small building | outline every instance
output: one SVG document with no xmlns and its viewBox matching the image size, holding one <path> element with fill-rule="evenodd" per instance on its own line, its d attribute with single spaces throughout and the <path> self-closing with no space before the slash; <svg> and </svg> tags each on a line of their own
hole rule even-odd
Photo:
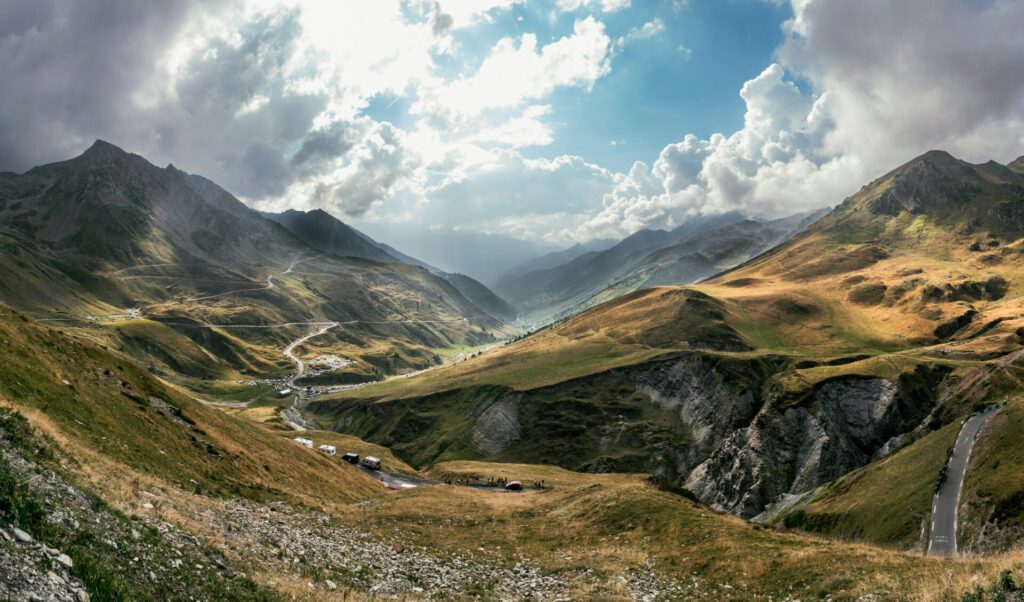
<svg viewBox="0 0 1024 602">
<path fill-rule="evenodd" d="M 289 388 L 285 388 L 278 391 L 279 396 L 283 397 L 291 394 L 293 390 Z"/>
<path fill-rule="evenodd" d="M 313 441 L 306 438 L 298 437 L 294 439 L 295 443 L 307 448 L 312 449 L 313 447 Z"/>
<path fill-rule="evenodd" d="M 325 445 L 320 445 L 318 449 L 320 452 L 330 456 L 336 456 L 336 447 L 331 445 Z"/>
</svg>

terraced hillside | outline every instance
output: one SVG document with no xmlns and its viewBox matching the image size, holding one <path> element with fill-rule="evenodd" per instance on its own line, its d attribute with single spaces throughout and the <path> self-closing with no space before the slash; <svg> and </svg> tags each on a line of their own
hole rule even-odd
<svg viewBox="0 0 1024 602">
<path fill-rule="evenodd" d="M 1024 204 L 1024 173 L 997 164 L 971 165 L 933 151 L 871 183 L 793 239 L 732 270 L 691 288 L 654 288 L 618 298 L 478 358 L 418 376 L 361 387 L 313 403 L 307 408 L 327 427 L 391 446 L 400 456 L 419 465 L 450 459 L 550 460 L 568 468 L 592 471 L 643 470 L 684 488 L 709 505 L 746 517 L 783 517 L 791 501 L 867 466 L 869 472 L 917 455 L 912 450 L 940 450 L 949 427 L 976 405 L 1011 390 L 1021 343 L 1024 223 L 1013 217 Z M 907 548 L 921 541 L 921 511 L 942 462 L 899 471 L 907 486 L 879 499 L 907 509 L 892 515 L 899 524 L 868 533 L 838 517 L 828 532 Z M 803 526 L 829 525 L 808 519 Z"/>
</svg>

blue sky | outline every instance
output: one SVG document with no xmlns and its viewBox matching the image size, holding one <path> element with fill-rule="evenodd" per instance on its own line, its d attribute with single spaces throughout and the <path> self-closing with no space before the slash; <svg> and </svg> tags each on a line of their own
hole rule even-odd
<svg viewBox="0 0 1024 602">
<path fill-rule="evenodd" d="M 576 154 L 619 171 L 627 171 L 635 160 L 653 160 L 665 145 L 677 141 L 689 132 L 705 138 L 716 132 L 732 132 L 742 127 L 744 104 L 737 93 L 744 82 L 761 72 L 782 40 L 781 23 L 792 15 L 788 7 L 751 0 L 730 0 L 714 2 L 694 2 L 679 11 L 672 8 L 670 2 L 639 3 L 607 20 L 610 34 L 625 35 L 630 28 L 659 17 L 665 24 L 665 32 L 630 46 L 614 59 L 614 70 L 596 83 L 590 92 L 577 89 L 560 90 L 553 95 L 555 110 L 553 118 L 558 124 L 556 142 L 543 151 L 535 148 L 534 153 Z M 566 15 L 558 24 L 564 28 L 572 28 Z M 611 141 L 626 141 L 614 147 Z"/>
<path fill-rule="evenodd" d="M 535 158 L 557 155 L 576 155 L 618 171 L 627 171 L 636 159 L 654 159 L 664 146 L 690 132 L 704 138 L 716 132 L 733 132 L 743 125 L 744 103 L 737 93 L 744 82 L 762 71 L 783 39 L 781 24 L 793 16 L 789 6 L 756 0 L 696 1 L 677 6 L 670 0 L 631 3 L 629 7 L 602 17 L 608 34 L 614 38 L 626 36 L 631 29 L 659 19 L 665 29 L 650 38 L 628 45 L 613 58 L 613 70 L 588 89 L 574 88 L 557 89 L 547 100 L 553 107 L 551 118 L 556 139 L 550 145 L 524 150 L 524 155 Z M 567 11 L 552 18 L 549 3 L 534 3 L 491 13 L 494 20 L 455 32 L 452 37 L 461 47 L 458 55 L 438 58 L 438 73 L 451 78 L 470 75 L 500 38 L 534 32 L 542 44 L 572 33 L 574 21 L 586 10 Z M 364 113 L 407 129 L 415 120 L 407 113 L 413 101 L 401 95 L 382 94 L 371 99 Z"/>
</svg>

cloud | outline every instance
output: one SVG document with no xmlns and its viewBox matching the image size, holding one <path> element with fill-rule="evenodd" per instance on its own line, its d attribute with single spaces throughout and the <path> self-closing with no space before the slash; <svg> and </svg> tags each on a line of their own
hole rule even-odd
<svg viewBox="0 0 1024 602">
<path fill-rule="evenodd" d="M 632 43 L 652 38 L 664 32 L 665 30 L 665 25 L 663 21 L 659 16 L 654 18 L 640 26 L 631 28 L 626 35 L 618 38 L 615 43 L 616 50 L 620 50 Z"/>
<path fill-rule="evenodd" d="M 753 215 L 774 216 L 835 204 L 871 179 L 930 148 L 941 148 L 978 163 L 993 157 L 1004 162 L 1024 153 L 1024 77 L 1024 38 L 1017 33 L 1024 20 L 1024 4 L 1010 0 L 898 3 L 875 0 L 791 0 L 794 17 L 784 24 L 785 41 L 778 51 L 778 61 L 742 87 L 740 94 L 746 105 L 743 128 L 729 135 L 716 134 L 704 139 L 691 135 L 664 148 L 652 166 L 638 161 L 604 198 L 602 212 L 565 235 L 579 240 L 597 236 L 620 236 L 642 228 L 672 228 L 692 215 L 737 210 Z M 806 92 L 794 83 L 796 76 L 806 83 Z"/>
<path fill-rule="evenodd" d="M 448 176 L 426 189 L 421 197 L 404 196 L 387 205 L 377 205 L 363 217 L 368 222 L 410 222 L 426 227 L 432 226 L 445 227 L 454 225 L 460 228 L 494 234 L 501 233 L 532 241 L 563 244 L 571 241 L 559 236 L 562 232 L 577 227 L 599 209 L 602 196 L 615 183 L 616 175 L 610 171 L 576 156 L 565 155 L 549 159 L 529 159 L 514 150 L 498 150 L 477 161 L 473 169 L 459 176 Z"/>
<path fill-rule="evenodd" d="M 470 76 L 447 82 L 435 78 L 419 88 L 420 97 L 412 110 L 416 115 L 441 116 L 450 121 L 475 117 L 487 110 L 514 108 L 527 101 L 542 98 L 562 87 L 581 87 L 589 89 L 597 80 L 607 74 L 611 68 L 609 51 L 611 40 L 605 33 L 603 24 L 590 17 L 575 21 L 572 33 L 540 48 L 535 34 L 523 34 L 517 38 L 507 37 L 498 41 L 476 71 Z"/>
<path fill-rule="evenodd" d="M 164 51 L 162 40 L 173 39 L 202 8 L 197 1 L 171 0 L 152 5 L 105 2 L 62 2 L 58 0 L 11 0 L 0 7 L 0 70 L 4 83 L 0 90 L 0 168 L 22 170 L 42 162 L 65 158 L 84 149 L 102 132 L 110 133 L 133 125 L 134 108 L 131 95 L 136 92 Z"/>
<path fill-rule="evenodd" d="M 695 215 L 737 210 L 751 215 L 774 216 L 794 213 L 826 205 L 855 186 L 864 171 L 855 159 L 822 155 L 823 138 L 832 126 L 830 95 L 815 96 L 802 93 L 778 65 L 772 64 L 756 77 L 745 83 L 740 92 L 746 106 L 743 128 L 729 136 L 715 134 L 704 140 L 690 133 L 682 141 L 665 146 L 652 166 L 637 161 L 626 176 L 617 178 L 614 188 L 604 196 L 602 211 L 565 236 L 579 240 L 600 237 L 623 236 L 642 228 L 674 228 Z"/>
<path fill-rule="evenodd" d="M 571 12 L 583 9 L 592 10 L 600 10 L 601 12 L 608 13 L 616 12 L 629 7 L 632 0 L 557 0 L 556 5 L 559 10 L 565 12 Z"/>
<path fill-rule="evenodd" d="M 1024 18 L 1024 3 L 1011 0 L 902 2 L 821 0 L 792 0 L 794 18 L 786 24 L 787 40 L 778 55 L 785 66 L 807 78 L 817 90 L 828 90 L 834 96 L 836 128 L 830 135 L 830 146 L 834 153 L 854 153 L 863 159 L 888 166 L 931 148 L 942 148 L 976 162 L 994 158 L 1006 161 L 1024 152 L 1024 66 L 1024 37 L 1019 34 Z"/>
</svg>

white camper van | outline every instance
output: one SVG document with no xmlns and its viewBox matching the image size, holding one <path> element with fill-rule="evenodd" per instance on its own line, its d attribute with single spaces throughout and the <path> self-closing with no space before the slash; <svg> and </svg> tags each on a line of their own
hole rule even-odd
<svg viewBox="0 0 1024 602">
<path fill-rule="evenodd" d="M 380 470 L 382 465 L 380 459 L 376 457 L 372 456 L 366 456 L 361 460 L 361 465 L 366 468 L 373 470 Z"/>
</svg>

